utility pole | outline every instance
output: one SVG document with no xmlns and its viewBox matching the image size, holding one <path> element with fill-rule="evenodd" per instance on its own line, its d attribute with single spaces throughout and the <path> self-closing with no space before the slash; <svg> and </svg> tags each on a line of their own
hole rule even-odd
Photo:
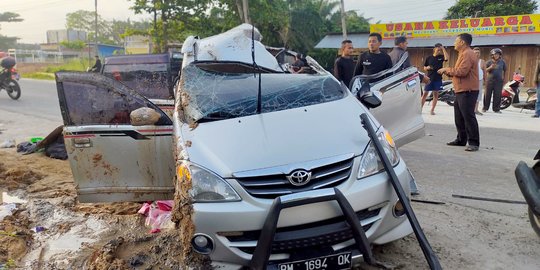
<svg viewBox="0 0 540 270">
<path fill-rule="evenodd" d="M 246 23 L 250 23 L 248 11 L 249 9 L 248 4 L 248 0 L 243 0 L 243 5 L 244 21 Z"/>
<path fill-rule="evenodd" d="M 344 5 L 344 0 L 341 0 L 340 3 L 341 21 L 342 25 L 342 29 L 343 39 L 346 40 L 348 39 L 347 36 L 346 17 Z"/>
<path fill-rule="evenodd" d="M 98 56 L 98 21 L 97 4 L 97 0 L 95 0 L 95 52 L 96 54 L 94 55 Z"/>
</svg>

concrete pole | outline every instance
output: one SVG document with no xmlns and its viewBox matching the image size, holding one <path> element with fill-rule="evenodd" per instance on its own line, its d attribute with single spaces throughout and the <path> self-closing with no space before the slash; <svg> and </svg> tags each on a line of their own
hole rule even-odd
<svg viewBox="0 0 540 270">
<path fill-rule="evenodd" d="M 340 5 L 341 18 L 342 28 L 343 39 L 345 40 L 348 39 L 347 36 L 346 17 L 344 5 L 344 0 L 341 0 Z"/>
<path fill-rule="evenodd" d="M 248 0 L 243 0 L 243 5 L 244 21 L 246 23 L 250 23 L 249 16 L 248 10 L 249 12 Z"/>
<path fill-rule="evenodd" d="M 97 0 L 95 0 L 95 49 L 96 57 L 98 54 L 98 21 L 97 4 Z"/>
</svg>

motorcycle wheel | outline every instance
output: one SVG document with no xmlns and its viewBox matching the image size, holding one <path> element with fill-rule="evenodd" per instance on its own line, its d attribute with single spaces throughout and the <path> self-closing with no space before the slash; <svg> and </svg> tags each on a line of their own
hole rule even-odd
<svg viewBox="0 0 540 270">
<path fill-rule="evenodd" d="M 21 94 L 21 90 L 19 85 L 17 81 L 11 80 L 7 85 L 6 90 L 8 94 L 11 99 L 16 100 L 20 98 Z"/>
<path fill-rule="evenodd" d="M 445 98 L 444 96 L 444 101 L 450 106 L 454 106 L 455 97 L 455 93 L 453 89 L 452 89 L 446 93 Z"/>
<path fill-rule="evenodd" d="M 528 211 L 528 213 L 530 222 L 533 229 L 540 238 L 540 217 L 534 214 L 531 208 L 529 206 Z"/>
<path fill-rule="evenodd" d="M 500 107 L 501 110 L 508 108 L 512 103 L 512 99 L 509 97 L 505 96 L 501 98 L 501 102 Z"/>
</svg>

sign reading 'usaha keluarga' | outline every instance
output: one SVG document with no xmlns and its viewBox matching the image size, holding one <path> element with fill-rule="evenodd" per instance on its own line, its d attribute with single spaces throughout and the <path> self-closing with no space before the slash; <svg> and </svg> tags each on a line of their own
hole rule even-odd
<svg viewBox="0 0 540 270">
<path fill-rule="evenodd" d="M 378 32 L 385 38 L 393 38 L 398 36 L 402 36 L 423 38 L 437 36 L 454 36 L 460 33 L 470 33 L 474 35 L 498 35 L 515 34 L 540 33 L 540 14 L 530 14 L 526 15 L 502 16 L 475 18 L 420 22 L 391 23 L 385 24 L 372 24 L 370 27 L 370 33 Z"/>
</svg>

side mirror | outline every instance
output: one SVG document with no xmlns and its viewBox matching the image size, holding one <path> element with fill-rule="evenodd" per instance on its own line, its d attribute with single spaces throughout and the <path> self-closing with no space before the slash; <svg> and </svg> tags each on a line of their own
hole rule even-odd
<svg viewBox="0 0 540 270">
<path fill-rule="evenodd" d="M 357 95 L 357 97 L 360 101 L 364 105 L 369 108 L 375 108 L 381 105 L 382 103 L 382 97 L 381 92 L 377 91 L 371 92 L 372 91 L 366 92 L 359 91 Z"/>
<path fill-rule="evenodd" d="M 145 107 L 142 107 L 135 110 L 134 110 L 130 113 L 130 117 L 131 125 L 136 126 L 153 125 L 158 122 L 161 117 L 161 114 L 153 109 Z"/>
</svg>

